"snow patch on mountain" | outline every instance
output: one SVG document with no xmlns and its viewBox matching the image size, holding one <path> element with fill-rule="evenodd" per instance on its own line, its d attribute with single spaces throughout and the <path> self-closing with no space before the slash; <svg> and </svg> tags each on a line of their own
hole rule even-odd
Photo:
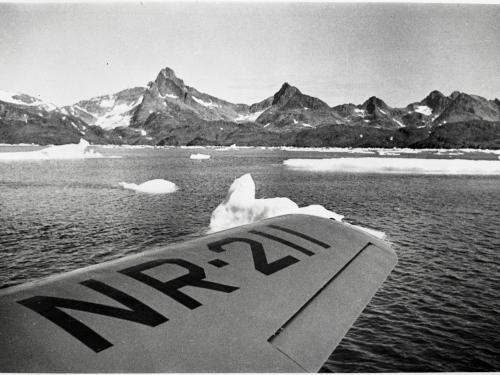
<svg viewBox="0 0 500 375">
<path fill-rule="evenodd" d="M 26 106 L 37 107 L 45 109 L 45 110 L 50 111 L 57 109 L 58 108 L 55 104 L 45 102 L 39 99 L 25 94 L 8 92 L 6 91 L 0 91 L 0 101 L 1 101 L 13 104 Z"/>
<path fill-rule="evenodd" d="M 394 118 L 392 119 L 401 127 L 405 127 L 405 125 L 398 120 Z"/>
<path fill-rule="evenodd" d="M 194 96 L 192 96 L 193 100 L 194 100 L 199 104 L 208 108 L 218 108 L 221 107 L 217 104 L 210 101 L 211 102 L 208 102 Z"/>
<path fill-rule="evenodd" d="M 419 105 L 413 110 L 416 112 L 420 113 L 424 115 L 429 116 L 432 114 L 432 110 L 430 107 L 423 105 Z"/>
<path fill-rule="evenodd" d="M 358 115 L 362 117 L 364 117 L 366 114 L 365 110 L 356 108 L 354 108 L 354 112 Z"/>
<path fill-rule="evenodd" d="M 93 116 L 96 118 L 95 125 L 99 126 L 104 129 L 108 130 L 113 129 L 117 127 L 127 127 L 130 123 L 132 116 L 130 113 L 130 111 L 139 105 L 142 101 L 142 95 L 134 102 L 129 104 L 125 103 L 118 104 L 113 100 L 112 106 L 108 106 L 111 102 L 111 100 L 105 100 L 104 103 L 107 105 L 103 106 L 111 109 L 103 115 L 99 116 L 94 114 Z M 103 102 L 99 103 L 102 105 Z"/>
<path fill-rule="evenodd" d="M 164 99 L 168 97 L 169 98 L 174 99 L 178 99 L 179 97 L 173 94 L 166 93 L 165 95 L 160 95 L 159 94 L 160 98 Z"/>
<path fill-rule="evenodd" d="M 245 122 L 254 122 L 258 119 L 257 118 L 268 108 L 264 109 L 264 110 L 246 114 L 238 114 L 238 118 L 237 116 L 233 121 L 238 122 L 236 123 Z"/>
</svg>

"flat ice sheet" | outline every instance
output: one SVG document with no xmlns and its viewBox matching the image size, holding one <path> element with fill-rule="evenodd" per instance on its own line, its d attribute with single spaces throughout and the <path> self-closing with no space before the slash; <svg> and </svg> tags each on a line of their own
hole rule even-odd
<svg viewBox="0 0 500 375">
<path fill-rule="evenodd" d="M 0 161 L 11 161 L 34 160 L 53 160 L 76 159 L 101 158 L 103 157 L 103 155 L 92 150 L 87 150 L 89 143 L 82 138 L 78 144 L 70 144 L 55 146 L 50 146 L 41 150 L 22 152 L 0 152 Z"/>
<path fill-rule="evenodd" d="M 315 172 L 341 172 L 364 173 L 377 173 L 422 174 L 451 175 L 500 175 L 500 160 L 474 160 L 452 159 L 431 159 L 409 158 L 389 158 L 363 157 L 361 158 L 339 158 L 317 159 L 288 159 L 283 162 L 284 165 L 292 169 L 312 171 Z"/>
</svg>

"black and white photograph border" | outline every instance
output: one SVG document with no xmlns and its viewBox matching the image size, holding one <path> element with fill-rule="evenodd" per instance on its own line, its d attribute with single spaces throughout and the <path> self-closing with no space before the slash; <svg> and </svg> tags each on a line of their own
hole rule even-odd
<svg viewBox="0 0 500 375">
<path fill-rule="evenodd" d="M 183 372 L 199 373 L 392 372 L 500 372 L 500 229 L 500 4 L 456 2 L 214 1 L 0 1 L 0 348 L 0 373 L 124 373 Z"/>
</svg>

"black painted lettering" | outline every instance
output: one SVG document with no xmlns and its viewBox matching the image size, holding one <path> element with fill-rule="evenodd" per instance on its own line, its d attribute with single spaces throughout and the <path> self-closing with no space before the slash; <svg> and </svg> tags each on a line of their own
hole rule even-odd
<svg viewBox="0 0 500 375">
<path fill-rule="evenodd" d="M 63 329 L 95 352 L 100 352 L 114 345 L 92 329 L 62 310 L 61 308 L 88 312 L 94 314 L 102 315 L 124 320 L 126 320 L 154 327 L 169 320 L 138 300 L 121 291 L 101 282 L 91 279 L 79 283 L 85 286 L 109 297 L 129 308 L 131 310 L 96 303 L 65 298 L 46 296 L 36 296 L 19 301 L 18 303 L 38 313 Z"/>
<path fill-rule="evenodd" d="M 204 269 L 201 267 L 182 259 L 172 258 L 174 259 L 159 259 L 144 263 L 119 271 L 121 273 L 131 277 L 148 285 L 162 292 L 190 309 L 194 309 L 202 305 L 200 302 L 180 291 L 179 289 L 186 286 L 191 286 L 213 290 L 226 293 L 230 293 L 240 288 L 205 280 L 206 276 Z M 179 277 L 169 281 L 163 282 L 148 275 L 142 272 L 164 264 L 173 264 L 178 265 L 188 270 L 188 274 Z"/>
<path fill-rule="evenodd" d="M 326 249 L 330 247 L 331 246 L 317 239 L 303 233 L 284 227 L 274 224 L 269 224 L 268 227 L 280 230 L 290 234 L 292 234 L 299 237 L 311 242 L 322 247 Z"/>
<path fill-rule="evenodd" d="M 248 244 L 252 253 L 254 265 L 256 270 L 266 275 L 270 275 L 283 269 L 299 261 L 298 259 L 292 256 L 286 256 L 269 263 L 266 256 L 263 246 L 260 242 L 251 239 L 239 237 L 230 237 L 206 244 L 210 250 L 219 253 L 225 251 L 224 246 L 233 243 L 241 243 Z"/>
<path fill-rule="evenodd" d="M 251 230 L 248 232 L 258 235 L 272 240 L 283 244 L 292 248 L 309 256 L 311 256 L 315 254 L 314 252 L 287 240 L 267 233 L 256 230 Z"/>
</svg>

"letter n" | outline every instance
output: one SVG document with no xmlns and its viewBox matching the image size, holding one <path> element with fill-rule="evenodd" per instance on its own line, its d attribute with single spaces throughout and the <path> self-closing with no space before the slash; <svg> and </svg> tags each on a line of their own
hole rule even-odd
<svg viewBox="0 0 500 375">
<path fill-rule="evenodd" d="M 61 308 L 88 312 L 134 322 L 154 327 L 169 320 L 138 300 L 121 291 L 101 282 L 91 279 L 79 283 L 85 286 L 109 297 L 129 308 L 127 309 L 79 300 L 47 296 L 36 296 L 19 301 L 18 303 L 38 313 L 63 329 L 95 352 L 100 352 L 114 345 L 92 329 L 62 310 Z"/>
</svg>

